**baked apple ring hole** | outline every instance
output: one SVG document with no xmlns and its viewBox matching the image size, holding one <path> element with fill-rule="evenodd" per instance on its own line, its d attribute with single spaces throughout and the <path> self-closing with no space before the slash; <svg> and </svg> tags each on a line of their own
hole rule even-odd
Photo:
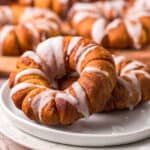
<svg viewBox="0 0 150 150">
<path fill-rule="evenodd" d="M 58 89 L 60 90 L 64 90 L 68 88 L 69 86 L 73 84 L 73 82 L 77 81 L 79 79 L 79 75 L 75 72 L 70 74 L 69 74 L 63 77 L 57 81 L 58 85 Z"/>
</svg>

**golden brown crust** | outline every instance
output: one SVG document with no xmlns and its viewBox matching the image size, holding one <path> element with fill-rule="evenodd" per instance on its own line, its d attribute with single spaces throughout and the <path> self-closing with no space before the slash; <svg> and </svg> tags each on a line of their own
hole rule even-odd
<svg viewBox="0 0 150 150">
<path fill-rule="evenodd" d="M 117 82 L 110 98 L 106 105 L 104 110 L 101 111 L 105 111 L 109 112 L 114 110 L 131 109 L 144 102 L 145 102 L 149 101 L 150 97 L 150 92 L 149 94 L 150 86 L 150 66 L 134 60 L 130 60 L 121 56 L 115 56 L 115 59 L 119 58 L 121 61 L 121 59 L 123 60 L 119 63 L 116 63 Z M 78 77 L 67 77 L 69 78 L 64 78 L 61 84 L 62 89 L 64 89 L 71 85 L 72 83 L 78 79 Z M 129 67 L 129 68 L 128 72 L 124 75 L 121 73 L 124 68 L 131 64 L 135 65 L 135 67 L 134 69 Z M 140 86 L 140 91 L 137 91 L 136 85 L 135 83 L 138 82 Z M 87 89 L 90 85 L 90 80 L 89 82 L 85 81 L 84 83 L 86 84 L 85 86 Z M 134 83 L 133 81 L 135 81 L 135 77 L 133 77 L 134 70 L 135 71 L 137 71 L 135 73 L 137 81 Z M 141 97 L 139 100 L 139 93 L 141 93 Z M 107 67 L 108 65 L 103 65 L 103 67 Z M 109 65 L 110 68 L 111 70 L 112 68 L 110 67 Z M 84 81 L 83 79 L 82 82 Z"/>
<path fill-rule="evenodd" d="M 138 10 L 132 14 L 129 10 L 135 9 L 134 8 L 133 4 L 127 3 L 129 2 L 119 1 L 123 3 L 122 4 L 118 2 L 113 1 L 109 2 L 108 1 L 104 2 L 98 2 L 91 4 L 92 3 L 85 4 L 81 3 L 75 4 L 72 8 L 69 13 L 69 21 L 71 25 L 78 35 L 79 35 L 93 39 L 96 42 L 102 45 L 107 48 L 137 48 L 137 49 L 149 43 L 150 38 L 149 35 L 149 27 L 148 25 L 150 21 L 150 18 L 149 11 L 145 10 Z M 107 11 L 107 5 L 111 7 Z M 120 14 L 124 14 L 123 16 Z M 106 2 L 106 6 L 105 5 Z"/>
<path fill-rule="evenodd" d="M 50 77 L 50 81 L 46 80 L 42 73 L 46 73 L 45 68 L 41 63 L 41 66 L 37 63 L 36 53 L 32 53 L 32 56 L 35 55 L 34 57 L 21 57 L 17 64 L 16 74 L 12 73 L 10 76 L 10 87 L 12 88 L 11 92 L 12 98 L 17 107 L 22 108 L 23 112 L 31 119 L 35 120 L 47 125 L 55 125 L 59 124 L 63 125 L 67 125 L 71 124 L 77 120 L 81 118 L 85 117 L 86 113 L 92 114 L 103 110 L 105 105 L 108 100 L 114 86 L 116 77 L 115 75 L 114 62 L 109 52 L 108 52 L 103 48 L 94 43 L 90 40 L 79 37 L 73 37 L 59 37 L 50 39 L 44 42 L 37 47 L 37 52 L 40 57 L 39 59 L 46 60 L 46 56 L 53 52 L 49 52 L 45 57 L 41 55 L 40 51 L 45 54 L 42 49 L 42 45 L 46 43 L 51 45 L 53 43 L 57 41 L 58 46 L 63 41 L 63 45 L 64 61 L 66 70 L 69 70 L 68 74 L 72 76 L 72 73 L 78 71 L 78 76 L 80 73 L 80 77 L 77 76 L 63 87 L 61 86 L 62 82 L 58 88 L 59 89 L 67 88 L 64 90 L 59 90 L 49 89 L 53 83 Z M 73 51 L 68 54 L 70 46 Z M 62 56 L 57 56 L 58 58 L 60 61 Z M 47 62 L 44 63 L 51 66 L 51 64 Z M 72 46 L 73 41 L 77 43 Z M 55 72 L 60 71 L 56 68 Z M 57 59 L 57 67 L 59 61 Z M 48 72 L 49 77 L 51 72 Z M 80 104 L 82 106 L 76 106 Z M 67 76 L 67 74 L 64 75 Z"/>
<path fill-rule="evenodd" d="M 122 57 L 122 61 L 116 64 L 117 76 L 118 74 L 117 82 L 115 87 L 112 93 L 112 95 L 105 108 L 105 111 L 111 111 L 117 109 L 132 109 L 138 105 L 139 104 L 144 102 L 149 101 L 150 97 L 149 91 L 150 87 L 150 66 L 149 66 L 137 61 L 133 61 L 126 59 Z M 117 60 L 118 58 L 120 59 L 118 55 L 115 59 Z M 128 70 L 124 71 L 125 67 Z"/>
<path fill-rule="evenodd" d="M 24 0 L 18 0 L 18 3 L 25 6 L 33 6 L 41 8 L 48 8 L 52 10 L 56 13 L 62 17 L 66 17 L 67 15 L 67 13 L 71 6 L 76 3 L 81 2 L 94 2 L 99 0 L 71 0 L 67 1 L 55 0 L 45 0 L 44 2 L 40 0 L 30 0 L 27 2 Z"/>
<path fill-rule="evenodd" d="M 84 117 L 85 109 L 88 108 L 89 114 L 105 111 L 110 111 L 118 109 L 132 109 L 139 104 L 149 100 L 150 96 L 149 92 L 150 88 L 150 67 L 138 61 L 132 61 L 120 56 L 114 56 L 114 60 L 112 58 L 108 51 L 107 51 L 90 40 L 79 37 L 59 37 L 50 39 L 44 42 L 36 49 L 39 56 L 35 53 L 28 55 L 27 54 L 21 57 L 17 64 L 17 68 L 15 72 L 11 73 L 10 78 L 10 86 L 12 89 L 11 93 L 13 101 L 18 108 L 22 109 L 25 114 L 31 119 L 47 125 L 67 125 L 71 124 L 77 120 Z M 46 79 L 40 71 L 47 73 L 51 80 L 51 73 L 46 71 L 48 68 L 43 66 L 44 63 L 39 63 L 37 62 L 44 61 L 48 62 L 44 65 L 50 65 L 47 60 L 47 55 L 51 54 L 56 50 L 51 44 L 57 41 L 58 46 L 62 42 L 64 57 L 63 56 L 66 73 L 57 80 L 59 82 L 58 87 L 54 86 L 54 81 Z M 74 100 L 80 103 L 79 96 L 86 99 L 86 107 L 84 102 L 84 107 L 78 106 L 74 102 Z M 43 51 L 41 46 L 46 44 L 50 44 L 52 51 Z M 58 63 L 55 69 L 56 75 L 57 73 L 59 64 Z M 60 46 L 56 48 L 61 54 Z M 50 87 L 54 87 L 59 90 L 50 89 Z M 116 66 L 116 74 L 115 72 L 114 61 Z M 73 47 L 71 51 L 69 51 L 69 47 Z M 50 58 L 54 66 L 53 58 Z M 79 73 L 74 74 L 75 70 Z M 69 45 L 75 42 L 75 45 Z M 59 55 L 59 60 L 60 62 L 61 58 Z M 60 67 L 64 67 L 62 63 Z"/>
<path fill-rule="evenodd" d="M 0 22 L 0 25 L 5 25 L 0 28 L 0 32 L 1 34 L 0 38 L 1 42 L 1 55 L 12 56 L 17 56 L 23 53 L 24 51 L 29 50 L 34 50 L 37 45 L 37 44 L 50 37 L 52 37 L 60 34 L 61 30 L 60 21 L 56 14 L 52 12 L 49 10 L 37 8 L 25 7 L 17 5 L 13 5 L 9 6 L 1 6 L 0 8 L 0 12 L 4 14 L 3 17 Z M 11 24 L 12 25 L 7 25 L 7 24 Z"/>
</svg>

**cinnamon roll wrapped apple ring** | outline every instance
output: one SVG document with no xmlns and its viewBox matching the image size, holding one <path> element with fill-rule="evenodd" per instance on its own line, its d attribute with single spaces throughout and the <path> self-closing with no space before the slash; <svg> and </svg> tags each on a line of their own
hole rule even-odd
<svg viewBox="0 0 150 150">
<path fill-rule="evenodd" d="M 105 107 L 105 111 L 109 111 L 121 109 L 132 109 L 139 104 L 150 100 L 150 66 L 147 65 L 142 63 L 142 62 L 134 60 L 133 61 L 129 60 L 122 56 L 114 56 L 115 63 L 116 67 L 117 77 L 117 82 L 115 87 L 112 93 L 112 95 L 110 99 Z"/>
<path fill-rule="evenodd" d="M 39 0 L 18 0 L 18 3 L 22 5 L 29 6 L 33 6 L 41 8 L 48 8 L 52 10 L 58 14 L 59 15 L 63 17 L 65 17 L 68 11 L 72 5 L 78 2 L 90 2 L 99 1 L 97 0 L 47 0 L 43 1 Z"/>
<path fill-rule="evenodd" d="M 37 44 L 46 39 L 60 34 L 61 32 L 60 25 L 60 21 L 58 17 L 52 12 L 44 9 L 34 8 L 26 7 L 28 8 L 16 6 L 0 6 L 0 12 L 4 10 L 4 15 L 1 17 L 0 22 L 2 24 L 7 24 L 9 25 L 1 26 L 0 29 L 0 51 L 1 55 L 7 55 L 16 56 L 21 54 L 28 49 L 33 50 L 37 45 Z"/>
<path fill-rule="evenodd" d="M 123 56 L 113 56 L 115 62 L 117 78 L 116 80 L 117 80 L 115 87 L 113 90 L 111 97 L 107 103 L 104 110 L 109 112 L 114 110 L 131 109 L 131 110 L 138 105 L 144 102 L 146 102 L 150 100 L 150 66 L 143 63 L 139 61 L 134 60 L 130 60 L 126 58 Z M 77 77 L 79 76 L 77 76 L 73 75 L 69 76 L 60 81 L 60 85 L 61 89 L 65 89 L 66 88 L 79 78 Z"/>
<path fill-rule="evenodd" d="M 149 25 L 150 21 L 150 13 L 148 12 L 138 12 L 132 17 L 132 14 L 130 14 L 131 17 L 117 18 L 111 21 L 109 21 L 98 12 L 96 11 L 97 9 L 92 8 L 92 6 L 87 6 L 83 4 L 78 5 L 76 4 L 72 9 L 70 12 L 69 19 L 71 25 L 75 30 L 77 34 L 86 37 L 93 39 L 96 42 L 103 45 L 104 47 L 109 48 L 135 48 L 137 49 L 149 43 L 150 39 L 150 29 Z M 80 5 L 84 6 L 84 10 L 76 8 L 82 7 Z"/>
<path fill-rule="evenodd" d="M 103 48 L 96 44 L 90 40 L 80 37 L 63 37 L 59 36 L 61 37 L 52 38 L 45 41 L 38 45 L 36 52 L 26 52 L 20 59 L 17 64 L 17 68 L 15 72 L 11 73 L 9 80 L 11 89 L 11 96 L 13 101 L 15 105 L 25 113 L 29 118 L 37 121 L 43 124 L 50 125 L 59 125 L 57 124 L 66 125 L 71 124 L 80 118 L 87 117 L 92 114 L 98 112 L 103 111 L 105 106 L 109 99 L 112 91 L 115 85 L 116 78 L 114 62 L 112 57 L 110 53 Z M 72 75 L 79 76 L 79 78 L 64 90 L 60 90 L 59 82 L 58 81 L 68 75 Z"/>
</svg>

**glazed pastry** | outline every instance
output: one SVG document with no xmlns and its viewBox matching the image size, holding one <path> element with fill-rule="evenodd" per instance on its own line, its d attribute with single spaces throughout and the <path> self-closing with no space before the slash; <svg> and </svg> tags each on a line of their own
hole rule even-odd
<svg viewBox="0 0 150 150">
<path fill-rule="evenodd" d="M 99 13 L 98 10 L 96 3 L 92 4 L 94 5 L 86 4 L 75 4 L 70 13 L 69 17 L 70 23 L 75 30 L 76 34 L 93 39 L 96 42 L 103 45 L 104 47 L 109 48 L 136 48 L 136 49 L 140 48 L 146 44 L 149 43 L 150 38 L 149 34 L 150 28 L 149 30 L 150 14 L 147 12 L 139 12 L 131 18 L 132 15 L 129 16 L 123 19 L 124 18 L 117 18 L 112 21 L 110 21 L 104 16 L 107 16 L 107 15 L 103 16 L 102 13 Z M 116 9 L 118 13 L 119 14 L 115 13 L 114 18 L 118 16 L 120 14 L 118 10 Z M 112 15 L 109 15 L 111 11 L 110 12 L 108 11 L 108 17 Z M 115 6 L 119 7 L 119 4 Z M 86 28 L 84 27 L 87 26 Z"/>
<path fill-rule="evenodd" d="M 73 123 L 77 120 L 81 118 L 86 117 L 94 113 L 103 111 L 106 104 L 115 85 L 116 76 L 115 73 L 115 68 L 113 60 L 111 54 L 103 48 L 91 41 L 87 39 L 80 37 L 63 37 L 59 37 L 53 38 L 47 40 L 43 42 L 37 47 L 36 52 L 26 52 L 20 59 L 17 64 L 17 68 L 15 72 L 11 73 L 9 80 L 11 89 L 11 96 L 13 101 L 15 105 L 25 113 L 29 118 L 37 121 L 43 124 L 50 125 L 68 125 Z M 75 76 L 79 76 L 79 78 L 64 90 L 59 90 L 61 88 L 57 82 L 68 75 Z"/>
<path fill-rule="evenodd" d="M 37 0 L 18 0 L 18 3 L 24 5 L 29 6 L 33 6 L 43 8 L 49 8 L 59 15 L 63 17 L 66 17 L 68 11 L 73 4 L 79 2 L 90 2 L 99 1 L 97 0 L 43 0 L 45 1 Z"/>
<path fill-rule="evenodd" d="M 136 13 L 146 11 L 150 11 L 150 0 L 132 0 L 132 8 L 131 6 L 128 10 L 127 16 L 128 14 L 128 13 L 133 15 L 134 17 L 134 13 Z"/>
<path fill-rule="evenodd" d="M 27 21 L 35 19 L 43 18 L 57 21 L 60 21 L 58 16 L 53 12 L 49 10 L 40 8 L 26 7 L 21 6 L 17 5 L 12 5 L 8 6 L 0 6 L 0 12 L 1 16 L 0 17 L 0 25 L 11 24 L 17 24 Z"/>
<path fill-rule="evenodd" d="M 113 1 L 104 1 L 92 3 L 77 3 L 73 5 L 69 13 L 70 18 L 71 17 L 74 16 L 75 21 L 78 22 L 83 19 L 88 18 L 88 16 L 95 18 L 94 17 L 94 16 L 100 18 L 98 17 L 102 17 L 109 20 L 115 19 L 115 18 L 124 16 L 124 14 L 126 11 L 128 7 L 127 7 L 129 4 L 127 0 L 126 2 L 123 0 L 117 0 Z"/>
<path fill-rule="evenodd" d="M 13 15 L 11 8 L 7 6 L 0 6 L 0 26 L 7 24 L 13 24 L 15 22 L 13 18 L 14 18 Z"/>
<path fill-rule="evenodd" d="M 150 99 L 150 66 L 147 65 L 142 63 L 142 62 L 134 60 L 134 61 L 129 60 L 122 56 L 116 56 L 114 57 L 116 68 L 117 76 L 117 82 L 115 87 L 112 93 L 112 97 L 111 98 L 107 104 L 105 108 L 105 111 L 109 111 L 121 109 L 128 109 L 132 110 L 134 107 L 143 102 L 149 101 Z"/>
<path fill-rule="evenodd" d="M 126 58 L 123 56 L 113 56 L 115 62 L 117 78 L 117 81 L 111 97 L 107 103 L 104 110 L 109 112 L 114 110 L 129 109 L 131 110 L 139 104 L 146 102 L 150 100 L 150 92 L 149 94 L 150 86 L 150 66 L 147 65 L 139 61 L 134 60 L 130 60 Z M 60 87 L 62 90 L 66 88 L 72 84 L 72 83 L 78 79 L 78 78 L 79 77 L 74 74 L 67 76 L 59 81 L 60 85 Z"/>
<path fill-rule="evenodd" d="M 34 8 L 27 7 L 27 8 L 16 6 L 10 6 L 12 7 L 5 6 L 1 6 L 0 8 L 0 12 L 4 13 L 3 14 L 0 20 L 1 25 L 5 24 L 9 24 L 8 25 L 2 26 L 0 29 L 0 51 L 1 55 L 16 56 L 21 54 L 25 51 L 29 49 L 32 50 L 37 46 L 37 44 L 46 39 L 60 34 L 61 32 L 60 25 L 60 21 L 58 17 L 52 12 L 44 9 Z"/>
</svg>

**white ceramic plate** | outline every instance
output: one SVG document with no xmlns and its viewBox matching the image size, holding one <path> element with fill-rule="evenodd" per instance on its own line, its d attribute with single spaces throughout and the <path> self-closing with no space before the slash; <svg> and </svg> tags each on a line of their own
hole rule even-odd
<svg viewBox="0 0 150 150">
<path fill-rule="evenodd" d="M 148 103 L 144 104 L 132 111 L 118 111 L 111 113 L 104 113 L 98 114 L 91 116 L 88 120 L 83 119 L 68 127 L 48 127 L 41 125 L 29 120 L 22 112 L 15 108 L 9 96 L 10 92 L 8 86 L 8 82 L 6 82 L 1 89 L 0 99 L 3 110 L 6 114 L 9 119 L 16 127 L 22 130 L 27 133 L 45 140 L 66 144 L 80 146 L 104 146 L 117 145 L 129 143 L 137 141 L 146 138 L 150 136 L 150 104 Z"/>
</svg>

